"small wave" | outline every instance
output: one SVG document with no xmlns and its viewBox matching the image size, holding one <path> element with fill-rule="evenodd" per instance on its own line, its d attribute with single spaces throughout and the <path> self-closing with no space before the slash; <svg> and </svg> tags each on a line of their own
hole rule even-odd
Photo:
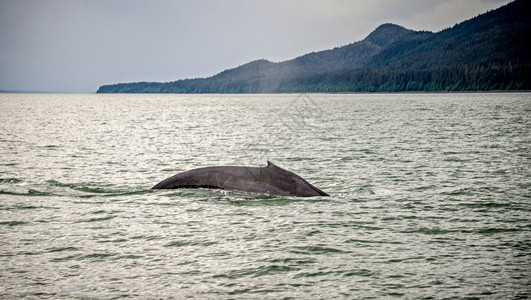
<svg viewBox="0 0 531 300">
<path fill-rule="evenodd" d="M 309 246 L 307 247 L 294 247 L 294 249 L 290 252 L 298 254 L 323 254 L 342 253 L 347 253 L 349 252 L 343 250 L 330 247 L 314 246 Z"/>
<path fill-rule="evenodd" d="M 172 242 L 165 244 L 164 247 L 177 247 L 196 246 L 206 247 L 210 246 L 215 245 L 219 242 L 213 241 L 198 241 L 200 242 L 192 241 L 172 241 Z"/>
<path fill-rule="evenodd" d="M 101 260 L 107 258 L 112 257 L 116 255 L 115 253 L 91 253 L 93 254 L 88 254 L 81 257 L 79 258 L 82 259 L 97 260 Z"/>
<path fill-rule="evenodd" d="M 258 277 L 262 276 L 280 274 L 299 270 L 299 268 L 281 265 L 270 265 L 268 266 L 262 266 L 254 268 L 248 268 L 233 270 L 225 273 L 213 275 L 213 278 L 217 278 L 236 279 L 247 277 Z"/>
<path fill-rule="evenodd" d="M 61 148 L 60 146 L 51 144 L 49 145 L 42 146 L 42 148 L 49 149 Z"/>
<path fill-rule="evenodd" d="M 19 196 L 48 196 L 71 197 L 76 197 L 83 198 L 128 195 L 148 193 L 151 191 L 144 188 L 129 188 L 127 187 L 122 189 L 113 187 L 103 186 L 105 187 L 83 183 L 64 183 L 54 180 L 48 180 L 41 183 L 34 183 L 15 178 L 0 178 L 0 194 Z"/>
<path fill-rule="evenodd" d="M 297 199 L 287 198 L 274 198 L 270 197 L 272 198 L 244 199 L 240 198 L 234 199 L 229 199 L 230 204 L 237 206 L 280 206 L 290 204 L 297 201 Z"/>
<path fill-rule="evenodd" d="M 513 204 L 508 202 L 503 202 L 499 203 L 493 202 L 467 202 L 463 203 L 460 203 L 457 205 L 472 208 L 502 208 L 509 207 L 513 206 Z"/>
<path fill-rule="evenodd" d="M 184 189 L 150 190 L 144 191 L 147 193 L 156 193 L 165 197 L 174 198 L 180 198 L 193 199 L 201 201 L 212 201 L 221 202 L 237 206 L 280 206 L 290 204 L 296 202 L 326 202 L 331 201 L 331 197 L 299 197 L 279 196 L 234 190 L 213 189 L 205 188 L 182 188 Z"/>
<path fill-rule="evenodd" d="M 62 262 L 75 260 L 79 258 L 80 256 L 80 254 L 76 254 L 72 255 L 68 255 L 63 257 L 56 257 L 51 259 L 50 261 L 53 262 Z"/>
<path fill-rule="evenodd" d="M 84 255 L 79 253 L 74 254 L 61 257 L 58 257 L 51 259 L 51 263 L 52 262 L 77 261 L 103 261 L 111 257 L 114 257 L 118 255 L 115 253 L 107 253 L 101 252 L 103 253 L 92 253 Z M 74 251 L 78 251 L 78 249 L 71 247 L 69 247 L 64 249 L 59 249 L 59 251 L 54 251 L 60 253 L 64 251 L 67 252 Z"/>
<path fill-rule="evenodd" d="M 0 194 L 9 195 L 16 195 L 35 196 L 45 196 L 52 195 L 52 194 L 32 189 L 0 189 Z"/>
<path fill-rule="evenodd" d="M 0 226 L 7 226 L 11 227 L 23 225 L 28 223 L 27 222 L 21 221 L 2 221 L 1 223 L 0 221 Z"/>
<path fill-rule="evenodd" d="M 366 269 L 360 269 L 358 270 L 345 272 L 343 275 L 347 277 L 358 276 L 365 277 L 369 277 L 374 276 L 375 273 L 373 271 Z"/>
<path fill-rule="evenodd" d="M 29 210 L 42 208 L 39 206 L 32 205 L 18 204 L 14 204 L 16 205 L 6 207 L 2 207 L 2 209 L 7 210 Z"/>
<path fill-rule="evenodd" d="M 482 228 L 476 230 L 478 233 L 487 235 L 491 234 L 508 233 L 513 232 L 517 232 L 521 231 L 523 232 L 525 231 L 519 228 Z"/>
<path fill-rule="evenodd" d="M 15 178 L 0 178 L 0 185 L 3 184 L 18 184 L 23 182 L 22 180 Z"/>
<path fill-rule="evenodd" d="M 71 190 L 85 193 L 94 194 L 114 194 L 131 193 L 131 191 L 116 189 L 112 188 L 92 186 L 85 184 L 81 183 L 77 184 L 77 183 L 68 184 L 62 183 L 58 181 L 53 180 L 49 180 L 44 183 L 46 184 L 55 187 L 71 189 Z M 137 192 L 139 191 L 134 191 Z"/>
<path fill-rule="evenodd" d="M 429 235 L 444 235 L 452 233 L 460 232 L 460 230 L 443 229 L 439 228 L 427 228 L 423 227 L 421 228 L 412 229 L 401 231 L 400 230 L 401 233 L 416 234 L 414 233 Z"/>
<path fill-rule="evenodd" d="M 50 253 L 60 252 L 69 251 L 78 251 L 79 249 L 79 248 L 68 246 L 66 247 L 57 247 L 45 249 Z"/>
<path fill-rule="evenodd" d="M 403 244 L 402 242 L 398 241 L 387 241 L 377 240 L 359 239 L 350 239 L 346 240 L 346 243 L 365 244 Z"/>
<path fill-rule="evenodd" d="M 139 239 L 142 240 L 147 241 L 158 240 L 162 239 L 162 237 L 158 235 L 137 235 L 139 236 L 134 236 L 130 238 L 133 240 Z"/>
<path fill-rule="evenodd" d="M 104 221 L 110 220 L 115 218 L 117 216 L 114 216 L 110 215 L 112 216 L 107 216 L 99 218 L 91 218 L 78 221 L 75 223 L 88 223 Z"/>
</svg>

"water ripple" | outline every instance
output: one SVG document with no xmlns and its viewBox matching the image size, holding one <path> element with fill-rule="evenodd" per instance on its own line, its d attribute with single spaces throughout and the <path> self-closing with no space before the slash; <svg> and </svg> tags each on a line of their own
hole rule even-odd
<svg viewBox="0 0 531 300">
<path fill-rule="evenodd" d="M 125 298 L 274 299 L 344 299 L 429 298 L 529 299 L 531 236 L 529 163 L 531 122 L 529 94 L 477 94 L 422 94 L 312 95 L 314 110 L 295 103 L 296 95 L 2 95 L 0 146 L 0 272 L 0 298 L 99 299 Z M 332 196 L 298 199 L 210 189 L 149 190 L 158 181 L 183 170 L 210 165 L 263 165 L 268 158 L 297 173 Z M 323 111 L 296 123 L 294 118 L 310 111 Z"/>
</svg>

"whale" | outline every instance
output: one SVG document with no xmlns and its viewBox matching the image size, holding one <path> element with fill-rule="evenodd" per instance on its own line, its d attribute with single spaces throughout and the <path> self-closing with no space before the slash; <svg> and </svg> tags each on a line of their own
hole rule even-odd
<svg viewBox="0 0 531 300">
<path fill-rule="evenodd" d="M 267 160 L 267 166 L 263 167 L 221 166 L 206 167 L 194 169 L 179 173 L 163 180 L 151 188 L 154 189 L 205 188 L 232 190 L 277 196 L 301 197 L 324 196 L 330 196 L 309 183 L 297 174 L 282 168 Z"/>
</svg>

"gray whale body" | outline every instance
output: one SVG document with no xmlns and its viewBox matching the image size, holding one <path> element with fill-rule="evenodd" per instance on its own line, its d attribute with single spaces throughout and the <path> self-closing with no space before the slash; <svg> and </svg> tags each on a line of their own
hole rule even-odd
<svg viewBox="0 0 531 300">
<path fill-rule="evenodd" d="M 204 188 L 212 188 L 243 191 L 264 194 L 269 194 L 275 196 L 293 196 L 300 197 L 323 196 L 329 196 L 328 194 L 315 187 L 296 174 L 280 167 L 269 161 L 266 167 L 217 166 L 194 169 L 177 174 L 162 181 L 151 189 Z"/>
</svg>

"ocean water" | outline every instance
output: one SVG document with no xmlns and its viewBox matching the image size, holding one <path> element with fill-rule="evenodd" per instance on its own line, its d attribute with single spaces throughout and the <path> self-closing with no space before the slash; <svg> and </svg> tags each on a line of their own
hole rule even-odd
<svg viewBox="0 0 531 300">
<path fill-rule="evenodd" d="M 528 299 L 531 295 L 531 93 L 467 93 L 458 94 L 377 94 L 197 95 L 68 95 L 0 94 L 0 299 L 111 299 L 126 298 L 155 299 L 380 299 L 384 298 L 431 299 L 457 298 L 480 299 Z M 207 189 L 149 190 L 154 184 L 182 170 L 215 165 L 266 166 L 266 159 L 296 173 L 332 196 L 305 198 L 283 198 L 239 192 Z"/>
</svg>

